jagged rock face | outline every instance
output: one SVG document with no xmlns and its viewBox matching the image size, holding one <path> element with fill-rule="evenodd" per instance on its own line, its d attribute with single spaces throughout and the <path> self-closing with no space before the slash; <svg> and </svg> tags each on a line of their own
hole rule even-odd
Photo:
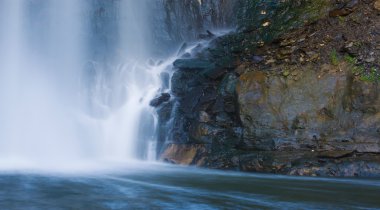
<svg viewBox="0 0 380 210">
<path fill-rule="evenodd" d="M 255 0 L 165 0 L 163 6 L 165 10 L 165 21 L 168 33 L 172 40 L 181 41 L 188 41 L 198 37 L 207 30 L 233 29 L 238 28 L 239 31 L 256 31 L 258 39 L 270 40 L 274 38 L 283 31 L 302 25 L 306 22 L 315 20 L 327 14 L 326 12 L 331 5 L 333 1 L 328 0 L 300 1 L 277 1 Z"/>
<path fill-rule="evenodd" d="M 328 10 L 320 10 L 325 18 L 287 33 L 284 28 L 278 30 L 282 35 L 271 42 L 260 45 L 256 42 L 272 30 L 269 26 L 261 26 L 252 31 L 240 31 L 215 39 L 211 44 L 187 60 L 177 60 L 174 65 L 174 74 L 172 78 L 172 92 L 177 101 L 169 106 L 176 108 L 169 138 L 161 142 L 161 159 L 172 163 L 195 165 L 212 168 L 297 175 L 328 176 L 380 176 L 380 87 L 378 70 L 380 66 L 377 57 L 379 50 L 378 45 L 379 17 L 373 5 L 376 1 L 370 0 L 366 1 L 346 0 L 340 1 Z M 185 157 L 195 157 L 191 160 L 181 160 L 180 153 L 189 154 Z M 258 38 L 257 30 L 263 32 Z M 313 1 L 306 5 L 313 6 Z"/>
<path fill-rule="evenodd" d="M 186 41 L 193 40 L 203 33 L 207 30 L 210 30 L 228 28 L 232 27 L 235 20 L 235 6 L 239 0 L 165 0 L 163 3 L 166 14 L 165 17 L 165 21 L 168 32 L 172 40 L 179 41 Z"/>
<path fill-rule="evenodd" d="M 338 69 L 333 65 L 327 65 L 323 67 L 330 72 L 319 74 L 315 67 L 309 66 L 299 67 L 297 75 L 300 79 L 295 80 L 282 76 L 268 76 L 265 72 L 251 71 L 242 74 L 238 77 L 233 74 L 228 74 L 218 83 L 212 83 L 217 86 L 217 91 L 205 96 L 203 93 L 211 87 L 200 82 L 202 77 L 187 77 L 180 81 L 199 81 L 198 85 L 176 95 L 179 99 L 178 112 L 175 119 L 174 134 L 171 143 L 164 148 L 160 158 L 165 161 L 178 164 L 203 166 L 213 168 L 236 169 L 247 171 L 282 173 L 297 175 L 344 176 L 377 176 L 380 168 L 379 156 L 373 154 L 380 153 L 380 84 L 362 81 L 352 78 L 349 66 L 342 63 Z"/>
<path fill-rule="evenodd" d="M 256 41 L 260 41 L 267 42 L 272 40 L 285 31 L 298 27 L 306 23 L 312 22 L 326 15 L 331 7 L 334 1 L 326 0 L 316 0 L 312 1 L 304 0 L 282 1 L 253 0 L 240 0 L 236 9 L 237 15 L 237 23 L 239 31 L 248 32 L 255 32 L 253 36 L 255 37 Z"/>
<path fill-rule="evenodd" d="M 240 76 L 237 88 L 240 108 L 239 112 L 244 128 L 243 147 L 250 150 L 277 151 L 311 150 L 320 151 L 345 151 L 371 153 L 380 153 L 380 86 L 376 84 L 368 84 L 364 82 L 352 81 L 352 77 L 343 72 L 331 73 L 324 75 L 318 75 L 314 70 L 306 68 L 300 76 L 301 80 L 296 81 L 284 79 L 283 77 L 268 77 L 262 72 L 250 72 Z M 325 68 L 334 69 L 333 65 Z"/>
<path fill-rule="evenodd" d="M 376 155 L 373 159 L 370 154 L 380 153 L 380 88 L 378 84 L 354 79 L 351 75 L 347 65 L 342 64 L 339 71 L 332 64 L 323 67 L 332 71 L 327 74 L 318 74 L 316 69 L 310 66 L 306 66 L 298 69 L 299 80 L 288 79 L 283 76 L 269 76 L 265 73 L 256 71 L 247 72 L 237 77 L 230 73 L 219 84 L 216 92 L 207 96 L 207 100 L 202 99 L 202 92 L 208 88 L 204 84 L 197 87 L 185 88 L 179 98 L 179 112 L 176 116 L 177 123 L 177 139 L 173 139 L 161 155 L 162 160 L 179 164 L 192 164 L 214 168 L 232 168 L 248 171 L 255 171 L 276 172 L 303 175 L 319 175 L 346 176 L 376 174 Z M 315 168 L 306 170 L 304 164 L 311 164 L 323 160 L 331 165 L 318 167 L 321 163 L 316 163 Z M 357 164 L 370 164 L 368 168 L 371 172 L 359 168 Z M 198 80 L 194 77 L 181 78 L 183 82 Z M 328 168 L 334 166 L 336 169 L 334 173 L 327 173 Z M 360 153 L 364 159 L 352 157 Z M 330 164 L 331 160 L 341 162 L 340 164 Z M 187 154 L 184 162 L 180 154 Z M 345 168 L 341 164 L 351 167 L 352 171 Z M 347 156 L 352 159 L 341 159 Z M 360 163 L 356 160 L 364 160 Z M 193 157 L 190 161 L 189 156 Z"/>
</svg>

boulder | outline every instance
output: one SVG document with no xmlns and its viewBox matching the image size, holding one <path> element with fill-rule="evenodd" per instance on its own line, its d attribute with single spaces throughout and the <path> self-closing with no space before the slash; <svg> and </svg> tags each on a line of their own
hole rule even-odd
<svg viewBox="0 0 380 210">
<path fill-rule="evenodd" d="M 162 93 L 161 95 L 154 99 L 150 102 L 150 106 L 157 107 L 161 105 L 163 103 L 169 101 L 171 97 L 169 93 Z"/>
<path fill-rule="evenodd" d="M 208 152 L 207 148 L 203 145 L 199 144 L 200 145 L 178 144 L 169 144 L 161 155 L 160 160 L 170 163 L 182 165 L 199 165 L 203 164 L 204 160 L 204 158 Z"/>
</svg>

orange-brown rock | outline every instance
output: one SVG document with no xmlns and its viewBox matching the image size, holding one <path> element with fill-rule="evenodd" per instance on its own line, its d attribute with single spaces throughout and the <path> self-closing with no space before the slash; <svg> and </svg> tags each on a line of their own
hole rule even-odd
<svg viewBox="0 0 380 210">
<path fill-rule="evenodd" d="M 376 0 L 374 4 L 374 7 L 378 10 L 380 11 L 380 0 Z"/>
<path fill-rule="evenodd" d="M 171 163 L 182 165 L 200 165 L 205 161 L 201 158 L 197 160 L 197 156 L 202 156 L 202 154 L 207 152 L 207 151 L 204 145 L 198 145 L 176 144 L 171 144 L 166 147 L 166 148 L 160 157 L 161 160 L 166 162 Z"/>
</svg>

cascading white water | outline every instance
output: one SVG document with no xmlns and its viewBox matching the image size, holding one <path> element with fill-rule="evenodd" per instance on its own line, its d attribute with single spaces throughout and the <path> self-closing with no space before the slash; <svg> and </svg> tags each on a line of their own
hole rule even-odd
<svg viewBox="0 0 380 210">
<path fill-rule="evenodd" d="M 52 9 L 45 16 L 51 19 L 39 30 L 30 26 L 35 21 L 42 21 L 42 19 L 37 19 L 31 12 L 34 2 L 22 0 L 1 0 L 1 7 L 2 21 L 1 26 L 1 53 L 0 57 L 1 79 L 1 95 L 0 152 L 1 161 L 11 165 L 20 163 L 25 164 L 31 163 L 36 164 L 44 163 L 53 165 L 52 160 L 58 160 L 78 158 L 81 148 L 77 146 L 79 139 L 75 134 L 75 121 L 74 113 L 75 101 L 73 95 L 75 91 L 75 71 L 80 66 L 79 62 L 81 54 L 79 30 L 78 19 L 78 9 L 80 5 L 74 0 L 67 1 L 39 2 Z M 72 31 L 74 33 L 63 35 L 68 31 Z M 38 40 L 43 37 L 47 39 Z"/>
<path fill-rule="evenodd" d="M 148 51 L 146 21 L 144 12 L 147 1 L 123 0 L 119 1 L 119 50 L 119 59 L 106 65 L 95 61 L 88 61 L 87 53 L 91 47 L 85 40 L 85 34 L 90 33 L 85 25 L 86 13 L 91 4 L 76 0 L 0 0 L 0 147 L 0 167 L 61 167 L 85 160 L 87 161 L 110 160 L 124 161 L 130 159 L 155 156 L 144 151 L 154 140 L 155 118 L 149 103 L 161 86 L 160 73 L 165 69 L 165 65 L 148 64 Z M 87 64 L 93 69 L 91 85 L 83 84 L 83 70 Z M 83 91 L 84 86 L 91 87 Z"/>
<path fill-rule="evenodd" d="M 155 125 L 156 121 L 153 108 L 149 106 L 149 102 L 157 93 L 161 86 L 160 73 L 165 70 L 165 64 L 155 65 L 153 61 L 147 62 L 150 55 L 150 34 L 148 16 L 148 6 L 151 1 L 143 0 L 137 1 L 127 0 L 119 1 L 118 7 L 119 15 L 117 18 L 118 22 L 119 42 L 116 50 L 118 55 L 118 59 L 105 67 L 96 63 L 91 63 L 92 69 L 96 72 L 91 95 L 90 103 L 96 113 L 100 114 L 102 117 L 98 119 L 94 118 L 92 119 L 99 129 L 97 134 L 102 138 L 98 138 L 101 156 L 105 158 L 118 161 L 137 158 L 151 160 L 155 158 L 153 145 L 155 141 Z"/>
<path fill-rule="evenodd" d="M 93 103 L 97 103 L 98 108 L 102 109 L 103 117 L 99 119 L 93 119 L 95 124 L 99 127 L 98 133 L 100 144 L 101 155 L 108 159 L 119 161 L 125 159 L 142 158 L 146 159 L 147 155 L 145 149 L 150 140 L 154 140 L 155 125 L 155 120 L 152 109 L 149 105 L 150 100 L 156 95 L 157 91 L 161 84 L 160 75 L 161 68 L 146 64 L 142 64 L 137 61 L 128 61 L 124 64 L 113 68 L 113 73 L 110 78 L 105 79 L 102 73 L 97 80 L 94 94 Z M 145 128 L 141 132 L 140 128 Z M 104 99 L 99 101 L 99 98 Z"/>
</svg>

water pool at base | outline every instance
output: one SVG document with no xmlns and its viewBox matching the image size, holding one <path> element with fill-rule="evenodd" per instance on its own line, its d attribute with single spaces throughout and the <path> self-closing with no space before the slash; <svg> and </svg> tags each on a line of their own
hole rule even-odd
<svg viewBox="0 0 380 210">
<path fill-rule="evenodd" d="M 0 209 L 197 209 L 317 209 L 375 209 L 380 208 L 380 179 L 348 179 L 293 177 L 273 175 L 229 172 L 180 167 L 160 164 L 135 163 L 129 166 L 113 169 L 96 170 L 77 173 L 72 173 L 33 171 L 19 171 L 15 170 L 2 172 L 0 176 Z"/>
</svg>

